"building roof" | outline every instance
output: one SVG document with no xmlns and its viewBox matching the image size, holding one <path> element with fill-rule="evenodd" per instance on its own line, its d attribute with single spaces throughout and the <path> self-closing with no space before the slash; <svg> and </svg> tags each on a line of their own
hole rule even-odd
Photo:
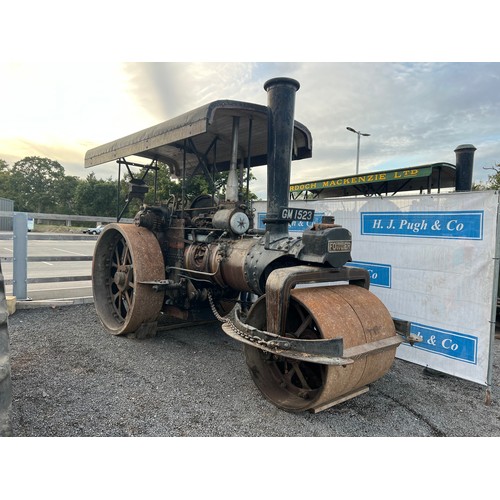
<svg viewBox="0 0 500 500">
<path fill-rule="evenodd" d="M 456 169 L 454 165 L 447 163 L 435 163 L 424 165 L 392 170 L 368 172 L 356 175 L 303 182 L 290 185 L 290 199 L 297 199 L 300 195 L 319 199 L 361 195 L 393 195 L 405 191 L 411 191 L 430 192 L 434 189 L 439 190 L 446 188 L 455 187 Z"/>
</svg>

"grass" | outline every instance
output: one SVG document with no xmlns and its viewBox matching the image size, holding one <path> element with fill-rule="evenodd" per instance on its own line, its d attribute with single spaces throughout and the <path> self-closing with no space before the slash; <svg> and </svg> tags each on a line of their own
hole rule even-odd
<svg viewBox="0 0 500 500">
<path fill-rule="evenodd" d="M 92 226 L 76 226 L 74 225 L 70 226 L 55 224 L 54 225 L 50 224 L 35 224 L 32 232 L 36 232 L 38 233 L 43 232 L 60 233 L 83 234 L 83 230 Z"/>
</svg>

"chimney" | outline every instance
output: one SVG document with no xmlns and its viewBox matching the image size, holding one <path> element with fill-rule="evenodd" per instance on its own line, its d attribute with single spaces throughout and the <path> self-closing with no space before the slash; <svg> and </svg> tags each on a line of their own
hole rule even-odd
<svg viewBox="0 0 500 500">
<path fill-rule="evenodd" d="M 471 144 L 458 145 L 454 152 L 456 153 L 456 191 L 471 191 L 472 189 L 473 161 L 476 148 Z"/>
<path fill-rule="evenodd" d="M 268 116 L 267 177 L 267 215 L 265 220 L 266 226 L 266 247 L 277 240 L 288 237 L 288 221 L 280 219 L 280 209 L 288 207 L 294 127 L 295 94 L 300 87 L 299 82 L 293 79 L 284 77 L 269 79 L 263 86 L 267 93 Z"/>
</svg>

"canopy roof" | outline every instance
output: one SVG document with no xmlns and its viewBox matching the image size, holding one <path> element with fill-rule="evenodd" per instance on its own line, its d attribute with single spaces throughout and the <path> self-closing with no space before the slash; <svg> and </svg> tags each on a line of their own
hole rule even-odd
<svg viewBox="0 0 500 500">
<path fill-rule="evenodd" d="M 224 171 L 229 169 L 232 148 L 233 126 L 233 117 L 239 117 L 238 150 L 238 158 L 244 160 L 246 166 L 257 166 L 267 164 L 267 132 L 268 110 L 267 106 L 232 100 L 218 100 L 205 105 L 165 122 L 89 150 L 85 156 L 85 169 L 130 156 L 136 156 L 152 160 L 157 160 L 169 165 L 172 174 L 178 177 L 182 177 L 184 158 L 186 163 L 186 175 L 192 175 L 201 163 L 217 167 L 217 171 Z M 293 160 L 312 157 L 312 137 L 310 131 L 303 125 L 295 120 L 294 131 Z"/>
<path fill-rule="evenodd" d="M 436 163 L 386 171 L 376 171 L 350 176 L 333 178 L 314 181 L 309 181 L 290 185 L 290 195 L 292 200 L 302 194 L 311 193 L 313 198 L 328 198 L 359 195 L 384 195 L 395 194 L 402 191 L 429 191 L 436 189 L 455 187 L 456 167 L 448 163 Z"/>
</svg>

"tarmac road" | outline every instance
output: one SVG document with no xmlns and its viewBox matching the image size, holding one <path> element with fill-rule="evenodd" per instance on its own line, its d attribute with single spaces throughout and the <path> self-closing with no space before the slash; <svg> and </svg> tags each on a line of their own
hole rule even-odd
<svg viewBox="0 0 500 500">
<path fill-rule="evenodd" d="M 500 436 L 500 381 L 499 362 L 500 340 L 496 340 L 490 405 L 485 405 L 486 387 L 449 376 L 430 375 L 420 366 L 396 359 L 391 371 L 372 385 L 368 393 L 317 414 L 292 414 L 280 410 L 264 399 L 250 378 L 244 359 L 242 345 L 224 334 L 217 323 L 160 332 L 153 339 L 139 340 L 114 337 L 104 332 L 95 313 L 93 303 L 60 307 L 19 310 L 9 318 L 13 396 L 13 436 L 120 436 L 205 437 L 212 436 L 355 437 L 364 436 L 443 437 Z"/>
<path fill-rule="evenodd" d="M 97 237 L 89 235 L 78 234 L 72 235 L 53 233 L 40 233 L 28 236 L 28 257 L 92 257 Z M 92 296 L 91 281 L 65 281 L 67 282 L 28 283 L 27 295 L 30 299 L 39 300 Z M 40 262 L 36 261 L 28 262 L 28 278 L 50 278 L 74 276 L 90 276 L 92 263 L 89 259 L 85 261 L 50 261 Z M 12 233 L 6 232 L 0 232 L 0 257 L 13 257 L 13 246 Z M 6 280 L 13 278 L 13 262 L 2 262 L 3 273 Z M 5 288 L 8 295 L 13 294 L 13 287 L 11 283 Z M 34 239 L 34 236 L 45 239 Z M 75 239 L 62 239 L 71 237 Z"/>
</svg>

